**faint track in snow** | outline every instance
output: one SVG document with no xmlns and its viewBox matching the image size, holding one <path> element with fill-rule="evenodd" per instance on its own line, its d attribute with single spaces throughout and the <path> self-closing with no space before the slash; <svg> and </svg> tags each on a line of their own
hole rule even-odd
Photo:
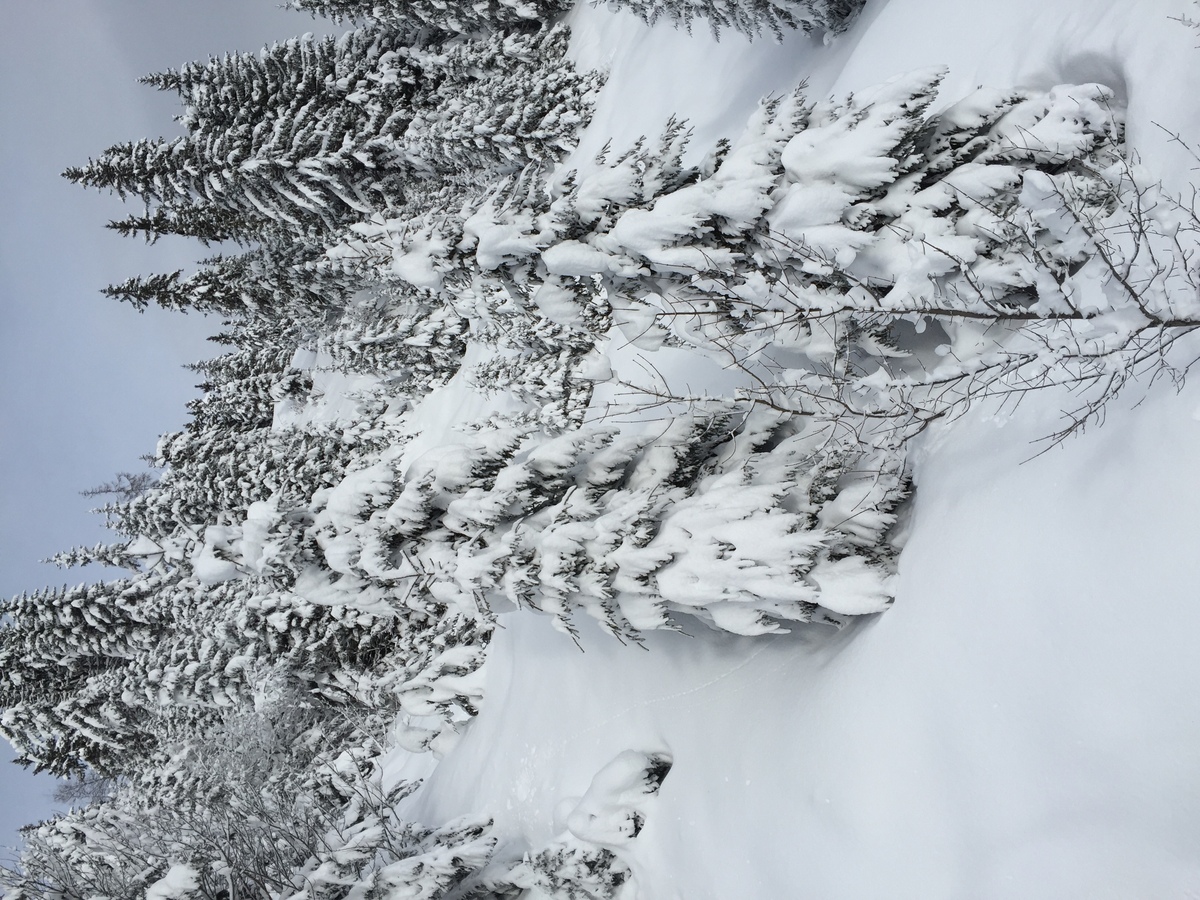
<svg viewBox="0 0 1200 900">
<path fill-rule="evenodd" d="M 769 638 L 765 643 L 736 664 L 700 685 L 652 698 L 645 699 L 626 707 L 591 726 L 562 737 L 560 743 L 564 746 L 575 740 L 601 730 L 637 711 L 649 707 L 667 703 L 675 700 L 704 692 L 748 666 L 764 653 L 776 642 L 778 638 Z M 786 661 L 781 662 L 753 678 L 751 683 L 762 681 L 785 667 Z"/>
</svg>

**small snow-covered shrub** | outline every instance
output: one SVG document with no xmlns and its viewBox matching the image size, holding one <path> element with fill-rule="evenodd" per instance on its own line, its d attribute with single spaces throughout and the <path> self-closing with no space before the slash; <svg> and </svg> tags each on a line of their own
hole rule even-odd
<svg viewBox="0 0 1200 900">
<path fill-rule="evenodd" d="M 640 833 L 649 810 L 672 766 L 672 758 L 666 754 L 627 750 L 618 755 L 597 773 L 585 795 L 577 801 L 566 821 L 567 832 L 535 853 L 527 853 L 522 861 L 505 874 L 501 880 L 526 890 L 533 889 L 550 900 L 611 900 L 619 889 L 633 879 L 632 869 L 620 856 Z"/>
<path fill-rule="evenodd" d="M 154 770 L 122 779 L 108 796 L 24 831 L 25 847 L 16 869 L 0 868 L 0 885 L 11 900 L 168 897 L 214 900 L 233 897 L 255 897 L 273 900 L 333 900 L 351 890 L 422 900 L 437 900 L 490 860 L 495 844 L 488 819 L 462 819 L 431 829 L 400 820 L 393 807 L 417 786 L 406 782 L 383 788 L 374 735 L 346 724 L 326 706 L 285 691 L 256 713 L 236 712 L 208 729 L 195 729 Z"/>
<path fill-rule="evenodd" d="M 612 851 L 568 838 L 525 858 L 520 867 L 508 876 L 512 883 L 525 890 L 535 890 L 548 900 L 611 900 L 615 894 L 630 878 L 629 870 Z"/>
</svg>

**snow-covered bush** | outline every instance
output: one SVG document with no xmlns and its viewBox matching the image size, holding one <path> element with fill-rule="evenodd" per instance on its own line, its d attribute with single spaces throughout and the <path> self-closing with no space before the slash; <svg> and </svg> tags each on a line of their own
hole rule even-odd
<svg viewBox="0 0 1200 900">
<path fill-rule="evenodd" d="M 527 856 L 519 866 L 507 876 L 518 888 L 537 892 L 538 896 L 553 900 L 612 900 L 618 890 L 629 881 L 630 871 L 611 850 L 585 843 L 569 836 Z"/>
<path fill-rule="evenodd" d="M 25 831 L 25 848 L 17 869 L 0 869 L 0 882 L 9 900 L 166 897 L 208 899 L 252 896 L 274 900 L 331 900 L 353 889 L 385 896 L 435 900 L 490 860 L 495 843 L 488 820 L 458 820 L 433 830 L 399 820 L 393 806 L 416 787 L 406 782 L 384 790 L 372 734 L 348 726 L 323 705 L 284 691 L 253 713 L 236 712 L 177 743 L 155 770 L 122 779 L 109 796 Z"/>
<path fill-rule="evenodd" d="M 597 773 L 584 796 L 577 801 L 566 819 L 567 832 L 536 852 L 528 853 L 500 879 L 550 900 L 611 900 L 621 888 L 633 880 L 633 872 L 621 855 L 640 833 L 648 811 L 672 765 L 670 755 L 627 750 L 618 755 Z"/>
</svg>

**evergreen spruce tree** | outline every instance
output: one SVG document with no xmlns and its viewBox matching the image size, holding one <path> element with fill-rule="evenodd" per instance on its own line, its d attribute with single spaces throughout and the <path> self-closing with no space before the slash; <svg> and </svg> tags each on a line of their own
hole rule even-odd
<svg viewBox="0 0 1200 900">
<path fill-rule="evenodd" d="M 413 53 L 413 65 L 422 74 L 414 101 L 414 116 L 402 139 L 403 153 L 417 171 L 441 175 L 485 173 L 489 180 L 518 171 L 531 162 L 552 163 L 574 148 L 575 132 L 587 121 L 601 77 L 597 72 L 578 73 L 565 57 L 570 33 L 563 25 L 525 34 L 497 34 L 487 38 L 459 41 Z"/>
<path fill-rule="evenodd" d="M 397 24 L 411 30 L 430 28 L 446 32 L 469 34 L 491 31 L 513 32 L 525 28 L 536 29 L 541 22 L 548 20 L 570 8 L 568 0 L 483 0 L 479 2 L 464 2 L 460 0 L 290 0 L 291 7 L 338 20 L 365 18 Z"/>
<path fill-rule="evenodd" d="M 302 244 L 292 245 L 274 238 L 262 246 L 237 255 L 221 255 L 206 259 L 195 273 L 185 276 L 182 270 L 153 276 L 138 276 L 101 290 L 106 296 L 128 303 L 140 311 L 152 304 L 175 311 L 195 310 L 232 318 L 247 316 L 268 319 L 322 321 L 331 311 L 341 307 L 351 286 L 339 271 L 316 263 L 316 251 Z"/>
<path fill-rule="evenodd" d="M 127 232 L 188 234 L 205 240 L 248 239 L 282 228 L 294 239 L 316 240 L 367 213 L 391 209 L 403 201 L 404 168 L 394 157 L 395 141 L 407 126 L 412 80 L 403 63 L 407 47 L 400 32 L 379 26 L 352 31 L 341 38 L 302 38 L 275 45 L 260 54 L 233 55 L 146 79 L 161 89 L 177 92 L 186 109 L 181 118 L 188 135 L 174 140 L 140 141 L 114 146 L 85 166 L 68 169 L 65 176 L 74 182 L 142 199 L 150 208 L 149 214 L 116 225 Z"/>
<path fill-rule="evenodd" d="M 818 31 L 834 36 L 849 28 L 864 6 L 864 0 L 733 0 L 729 2 L 715 2 L 711 0 L 617 0 L 618 4 L 629 9 L 651 24 L 661 19 L 671 20 L 690 29 L 693 21 L 698 18 L 707 18 L 714 35 L 719 36 L 723 29 L 735 30 L 751 37 L 757 37 L 766 32 L 781 40 L 786 30 L 801 29 L 806 32 Z"/>
<path fill-rule="evenodd" d="M 147 742 L 139 710 L 121 688 L 122 674 L 129 661 L 155 643 L 164 624 L 144 603 L 145 597 L 160 586 L 151 581 L 124 579 L 112 582 L 22 594 L 2 606 L 8 622 L 0 632 L 0 653 L 4 663 L 0 677 L 0 732 L 17 749 L 21 762 L 63 777 L 88 768 L 112 775 Z"/>
</svg>

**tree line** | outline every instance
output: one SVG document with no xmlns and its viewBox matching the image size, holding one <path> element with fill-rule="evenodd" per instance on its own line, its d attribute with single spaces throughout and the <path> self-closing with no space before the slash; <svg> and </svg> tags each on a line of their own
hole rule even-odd
<svg viewBox="0 0 1200 900">
<path fill-rule="evenodd" d="M 620 854 L 641 828 L 641 799 L 622 814 L 619 841 L 578 834 L 541 848 L 499 847 L 485 815 L 428 829 L 396 812 L 416 784 L 390 784 L 381 761 L 393 749 L 446 754 L 483 700 L 481 668 L 499 611 L 535 609 L 578 642 L 580 616 L 625 642 L 656 628 L 713 628 L 751 636 L 884 611 L 892 601 L 900 538 L 894 526 L 912 491 L 907 455 L 915 437 L 978 403 L 1051 387 L 1075 397 L 1058 439 L 1090 423 L 1129 380 L 1184 371 L 1172 350 L 1200 325 L 1194 250 L 1200 218 L 1127 161 L 1120 105 L 1100 84 L 1031 91 L 983 89 L 938 107 L 941 70 L 915 72 L 848 97 L 813 102 L 801 88 L 763 102 L 741 133 L 695 157 L 684 122 L 667 122 L 659 135 L 566 167 L 604 78 L 572 66 L 559 0 L 488 0 L 483 3 L 295 1 L 295 7 L 353 23 L 341 37 L 304 37 L 147 76 L 147 85 L 179 96 L 183 137 L 121 143 L 64 175 L 141 204 L 111 228 L 152 241 L 170 233 L 221 248 L 195 271 L 138 276 L 104 290 L 113 299 L 222 315 L 221 353 L 192 367 L 203 384 L 186 427 L 160 439 L 150 472 L 121 476 L 98 491 L 114 541 L 56 556 L 64 568 L 98 562 L 124 571 L 119 579 L 20 594 L 0 609 L 0 730 L 28 765 L 77 782 L 77 808 L 27 830 L 21 862 L 3 875 L 8 897 L 415 897 L 610 897 L 631 875 Z M 851 26 L 861 3 L 630 3 L 637 14 L 758 34 L 798 27 L 834 35 Z M 632 796 L 652 797 L 670 762 L 621 762 Z M 679 381 L 679 365 L 721 372 L 718 390 L 694 393 Z M 447 434 L 433 408 L 471 395 Z"/>
</svg>

